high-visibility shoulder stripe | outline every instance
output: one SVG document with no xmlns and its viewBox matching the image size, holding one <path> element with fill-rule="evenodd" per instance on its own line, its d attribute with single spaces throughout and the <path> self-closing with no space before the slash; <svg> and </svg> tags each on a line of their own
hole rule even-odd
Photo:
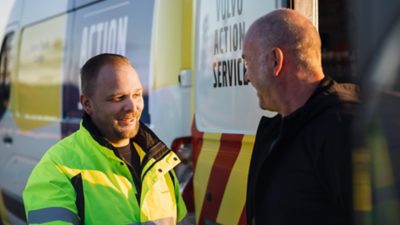
<svg viewBox="0 0 400 225">
<path fill-rule="evenodd" d="M 56 167 L 60 172 L 61 173 L 68 175 L 69 177 L 73 177 L 79 174 L 83 170 L 79 169 L 76 169 L 65 166 L 60 164 L 57 164 L 55 165 Z"/>
<path fill-rule="evenodd" d="M 247 181 L 249 167 L 253 145 L 255 137 L 247 135 L 243 137 L 241 149 L 236 161 L 233 166 L 230 174 L 228 182 L 225 189 L 217 218 L 216 222 L 223 224 L 239 224 L 240 217 L 244 208 L 246 199 Z"/>
<path fill-rule="evenodd" d="M 100 171 L 96 170 L 88 170 L 74 169 L 61 165 L 56 165 L 57 168 L 62 172 L 71 176 L 71 177 L 75 176 L 80 173 L 82 174 L 82 180 L 90 183 L 100 185 L 114 189 L 115 191 L 120 193 L 127 198 L 132 188 L 132 183 L 125 177 L 121 175 L 115 174 L 112 175 L 114 176 L 107 175 L 104 173 Z M 120 187 L 117 190 L 116 186 Z M 114 185 L 117 183 L 118 185 Z"/>
<path fill-rule="evenodd" d="M 49 208 L 45 208 L 36 210 L 32 210 L 28 212 L 28 223 L 31 224 L 37 224 L 46 223 L 54 221 L 63 221 L 71 223 L 75 225 L 79 225 L 80 221 L 78 217 L 75 213 L 68 209 L 60 207 L 51 207 Z"/>
<path fill-rule="evenodd" d="M 212 161 L 212 170 L 208 180 L 207 190 L 206 188 L 207 194 L 203 198 L 205 199 L 203 204 L 202 209 L 199 220 L 199 224 L 205 224 L 205 219 L 213 221 L 217 221 L 216 220 L 218 213 L 227 182 L 232 171 L 231 169 L 235 162 L 240 151 L 241 147 L 241 143 L 243 136 L 242 134 L 221 134 L 221 143 L 215 161 L 216 162 Z M 204 137 L 204 144 L 208 143 Z M 207 218 L 204 216 L 207 215 Z"/>
<path fill-rule="evenodd" d="M 206 142 L 203 141 L 202 147 L 199 153 L 197 162 L 195 167 L 195 171 L 193 179 L 193 187 L 195 191 L 195 212 L 197 216 L 197 224 L 199 224 L 200 213 L 203 206 L 204 197 L 206 192 L 207 184 L 208 183 L 211 171 L 220 146 L 220 138 L 221 134 L 204 133 L 203 138 L 207 140 Z M 204 162 L 199 164 L 198 162 Z"/>
</svg>

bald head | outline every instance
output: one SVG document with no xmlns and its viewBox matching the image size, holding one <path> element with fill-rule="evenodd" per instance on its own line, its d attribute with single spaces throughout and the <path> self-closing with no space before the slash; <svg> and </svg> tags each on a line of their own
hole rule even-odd
<svg viewBox="0 0 400 225">
<path fill-rule="evenodd" d="M 94 84 L 99 74 L 99 72 L 105 65 L 109 65 L 116 68 L 121 65 L 127 65 L 131 66 L 129 59 L 121 55 L 108 53 L 104 53 L 93 57 L 88 60 L 82 67 L 80 72 L 81 74 L 81 83 L 82 93 L 83 93 L 89 96 L 92 96 L 94 92 Z"/>
<path fill-rule="evenodd" d="M 287 9 L 279 9 L 271 12 L 260 18 L 253 23 L 246 35 L 246 40 L 251 39 L 252 43 L 254 41 L 261 51 L 276 47 L 281 48 L 287 57 L 291 57 L 296 63 L 298 67 L 297 69 L 303 69 L 307 70 L 318 69 L 321 67 L 321 43 L 319 35 L 312 23 L 304 16 L 295 10 Z"/>
<path fill-rule="evenodd" d="M 243 47 L 243 55 L 246 65 L 246 73 L 245 77 L 257 91 L 257 95 L 259 98 L 259 104 L 261 108 L 277 112 L 284 116 L 288 115 L 296 110 L 304 104 L 314 91 L 324 76 L 321 64 L 321 43 L 319 35 L 312 23 L 305 17 L 298 12 L 290 9 L 278 9 L 269 13 L 255 21 L 250 27 L 246 34 Z"/>
</svg>

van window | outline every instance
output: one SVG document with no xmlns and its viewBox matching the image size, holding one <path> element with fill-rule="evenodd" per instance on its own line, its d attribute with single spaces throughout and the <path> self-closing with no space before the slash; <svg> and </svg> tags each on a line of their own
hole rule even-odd
<svg viewBox="0 0 400 225">
<path fill-rule="evenodd" d="M 14 115 L 20 128 L 23 129 L 30 129 L 59 121 L 61 116 L 61 91 L 63 64 L 66 21 L 66 16 L 59 16 L 43 22 L 24 28 L 22 32 L 21 45 L 19 56 L 19 65 L 15 84 L 16 92 L 15 101 L 15 108 L 13 103 Z"/>
<path fill-rule="evenodd" d="M 0 56 L 0 119 L 1 119 L 4 113 L 7 108 L 9 102 L 10 92 L 10 80 L 12 64 L 12 54 L 11 54 L 13 46 L 12 45 L 13 38 L 14 34 L 10 33 L 5 36 L 4 42 L 3 40 Z"/>
</svg>

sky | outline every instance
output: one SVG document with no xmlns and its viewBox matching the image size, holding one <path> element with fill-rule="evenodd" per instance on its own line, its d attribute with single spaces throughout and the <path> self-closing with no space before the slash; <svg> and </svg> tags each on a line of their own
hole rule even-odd
<svg viewBox="0 0 400 225">
<path fill-rule="evenodd" d="M 14 0 L 0 0 L 0 43 L 2 40 L 6 23 L 8 19 L 9 14 L 11 10 L 12 6 L 14 2 Z"/>
</svg>

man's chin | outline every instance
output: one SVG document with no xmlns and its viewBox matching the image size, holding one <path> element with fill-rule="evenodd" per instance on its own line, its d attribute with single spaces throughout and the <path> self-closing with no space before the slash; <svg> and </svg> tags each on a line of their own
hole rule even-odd
<svg viewBox="0 0 400 225">
<path fill-rule="evenodd" d="M 273 107 L 269 107 L 265 104 L 263 102 L 259 102 L 259 106 L 262 110 L 273 111 L 275 110 L 271 108 Z"/>
<path fill-rule="evenodd" d="M 264 103 L 260 100 L 259 101 L 259 107 L 263 110 L 268 110 Z"/>
<path fill-rule="evenodd" d="M 135 137 L 137 135 L 139 127 L 137 126 L 128 126 L 124 127 L 115 127 L 114 130 L 115 135 L 120 138 L 123 139 L 130 138 L 128 139 Z"/>
</svg>

